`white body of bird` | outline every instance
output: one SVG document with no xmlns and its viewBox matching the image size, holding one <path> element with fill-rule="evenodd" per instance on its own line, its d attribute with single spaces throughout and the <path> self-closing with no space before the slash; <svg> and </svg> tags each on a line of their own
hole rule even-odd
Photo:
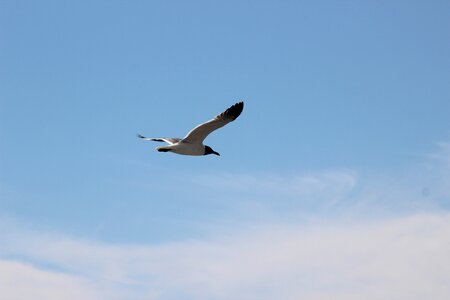
<svg viewBox="0 0 450 300">
<path fill-rule="evenodd" d="M 187 143 L 182 141 L 178 142 L 178 143 L 166 146 L 157 147 L 156 150 L 160 152 L 172 152 L 183 155 L 200 156 L 206 155 L 205 154 L 205 145 L 196 143 L 194 144 Z"/>
</svg>

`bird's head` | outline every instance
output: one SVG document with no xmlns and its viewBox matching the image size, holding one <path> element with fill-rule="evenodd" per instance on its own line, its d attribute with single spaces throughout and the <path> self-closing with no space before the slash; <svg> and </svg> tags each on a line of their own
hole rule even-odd
<svg viewBox="0 0 450 300">
<path fill-rule="evenodd" d="M 204 155 L 213 154 L 220 156 L 220 154 L 219 153 L 214 151 L 211 147 L 207 146 L 205 146 L 205 151 Z"/>
</svg>

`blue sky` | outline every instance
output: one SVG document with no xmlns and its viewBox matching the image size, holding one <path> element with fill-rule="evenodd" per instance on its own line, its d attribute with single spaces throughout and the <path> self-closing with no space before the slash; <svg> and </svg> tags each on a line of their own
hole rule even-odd
<svg viewBox="0 0 450 300">
<path fill-rule="evenodd" d="M 300 296 L 291 288 L 300 284 L 290 279 L 298 277 L 286 271 L 284 283 L 265 288 L 265 279 L 249 276 L 237 282 L 218 279 L 229 284 L 219 287 L 205 277 L 185 273 L 176 285 L 165 270 L 179 267 L 169 252 L 176 256 L 187 249 L 204 251 L 216 259 L 215 264 L 240 265 L 223 241 L 229 238 L 236 249 L 251 249 L 242 243 L 255 236 L 254 245 L 269 243 L 277 231 L 293 233 L 319 231 L 330 244 L 328 229 L 335 227 L 350 241 L 366 235 L 350 230 L 355 223 L 390 246 L 390 236 L 373 229 L 393 227 L 412 235 L 419 245 L 425 241 L 407 228 L 436 228 L 436 244 L 450 245 L 444 229 L 449 221 L 450 193 L 446 183 L 450 176 L 450 4 L 446 1 L 132 1 L 0 1 L 0 231 L 9 235 L 0 245 L 0 261 L 9 273 L 46 280 L 48 291 L 39 290 L 43 285 L 31 286 L 24 289 L 57 297 L 61 287 L 75 289 L 86 299 L 112 299 L 110 294 L 97 293 L 106 289 L 120 299 L 177 299 L 220 299 L 229 295 L 234 299 L 265 299 L 263 294 L 278 298 L 284 293 L 308 299 L 323 299 L 331 288 L 324 272 L 313 278 L 318 289 Z M 221 153 L 221 157 L 190 157 L 154 152 L 155 144 L 138 140 L 135 135 L 183 137 L 188 130 L 242 99 L 246 106 L 240 118 L 207 138 L 206 143 Z M 150 261 L 148 254 L 162 264 L 150 275 L 127 265 L 127 274 L 111 278 L 106 275 L 116 256 L 103 255 L 111 249 L 125 258 L 137 251 L 136 265 Z M 310 241 L 318 251 L 317 260 L 330 259 L 323 243 L 298 234 L 283 234 L 282 246 Z M 60 239 L 105 259 L 97 272 L 89 269 L 89 259 L 59 246 Z M 435 288 L 434 299 L 447 299 L 450 290 Z M 404 251 L 386 253 L 395 262 Z M 22 299 L 4 286 L 5 296 Z M 208 263 L 192 254 L 197 267 Z M 349 298 L 341 289 L 333 299 Z M 353 282 L 363 279 L 359 273 L 349 275 Z M 373 249 L 359 249 L 362 259 Z M 183 281 L 186 277 L 199 279 L 195 284 Z M 430 296 L 427 287 L 416 295 Z M 353 251 L 349 245 L 338 259 Z M 422 258 L 422 253 L 411 254 L 411 260 Z M 52 255 L 40 253 L 45 244 Z M 257 272 L 273 272 L 271 266 Z M 389 272 L 374 275 L 385 279 Z M 28 244 L 18 241 L 33 237 Z"/>
</svg>

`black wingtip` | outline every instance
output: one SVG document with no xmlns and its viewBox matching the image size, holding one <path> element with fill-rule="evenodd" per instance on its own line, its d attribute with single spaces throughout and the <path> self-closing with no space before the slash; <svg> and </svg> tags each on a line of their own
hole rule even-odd
<svg viewBox="0 0 450 300">
<path fill-rule="evenodd" d="M 234 120 L 242 113 L 244 106 L 244 102 L 242 101 L 235 104 L 226 110 L 226 115 L 233 119 Z"/>
<path fill-rule="evenodd" d="M 139 134 L 136 134 L 137 137 L 142 139 L 145 138 L 145 137 Z"/>
</svg>

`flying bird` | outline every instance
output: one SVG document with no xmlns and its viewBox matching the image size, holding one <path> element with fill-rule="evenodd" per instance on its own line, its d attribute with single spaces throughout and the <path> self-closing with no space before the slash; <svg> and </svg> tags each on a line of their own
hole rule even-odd
<svg viewBox="0 0 450 300">
<path fill-rule="evenodd" d="M 139 134 L 137 136 L 143 140 L 147 140 L 167 143 L 167 146 L 157 147 L 156 150 L 160 152 L 172 152 L 183 155 L 199 156 L 213 154 L 220 156 L 220 154 L 208 146 L 203 144 L 203 142 L 208 135 L 215 130 L 220 128 L 233 121 L 240 115 L 243 110 L 244 104 L 243 102 L 238 102 L 227 109 L 210 120 L 195 127 L 183 138 L 151 138 L 145 137 Z"/>
</svg>

